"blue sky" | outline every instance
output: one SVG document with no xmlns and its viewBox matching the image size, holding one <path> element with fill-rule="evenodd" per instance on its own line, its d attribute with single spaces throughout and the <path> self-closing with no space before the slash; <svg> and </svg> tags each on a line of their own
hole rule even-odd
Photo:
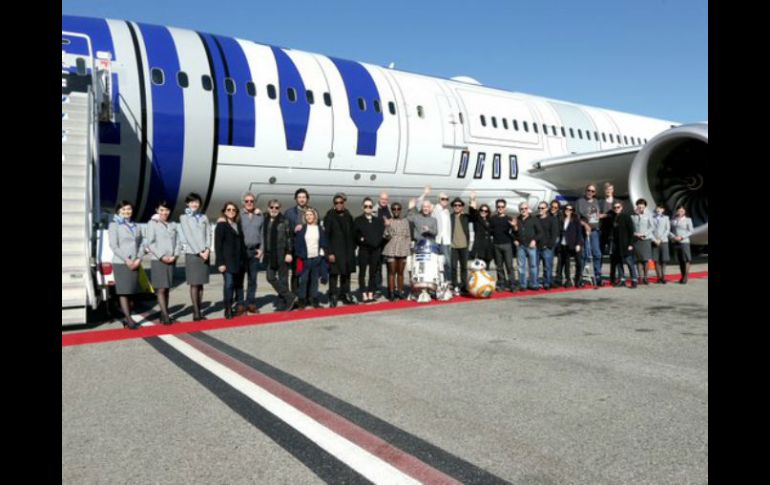
<svg viewBox="0 0 770 485">
<path fill-rule="evenodd" d="M 706 0 L 626 0 L 622 1 L 516 0 L 460 0 L 320 1 L 298 0 L 265 1 L 127 0 L 118 2 L 103 0 L 62 0 L 62 14 L 122 19 L 187 28 L 386 66 L 393 61 L 397 69 L 441 77 L 468 75 L 488 86 L 681 122 L 708 120 L 708 4 Z"/>
</svg>

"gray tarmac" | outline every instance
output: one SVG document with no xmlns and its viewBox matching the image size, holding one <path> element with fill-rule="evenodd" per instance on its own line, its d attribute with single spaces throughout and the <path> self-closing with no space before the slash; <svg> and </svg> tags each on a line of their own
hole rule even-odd
<svg viewBox="0 0 770 485">
<path fill-rule="evenodd" d="M 708 278 L 691 280 L 688 284 L 649 285 L 638 289 L 607 288 L 396 310 L 209 331 L 208 335 L 301 380 L 503 480 L 520 484 L 708 483 Z M 62 348 L 62 483 L 323 483 L 319 476 L 143 339 Z M 691 271 L 708 271 L 707 262 L 699 262 Z"/>
</svg>

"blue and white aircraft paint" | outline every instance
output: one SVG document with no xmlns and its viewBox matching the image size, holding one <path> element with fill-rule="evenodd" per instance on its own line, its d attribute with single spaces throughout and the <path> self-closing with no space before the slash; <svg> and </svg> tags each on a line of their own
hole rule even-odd
<svg viewBox="0 0 770 485">
<path fill-rule="evenodd" d="M 62 67 L 74 77 L 89 74 L 98 67 L 109 83 L 110 119 L 99 123 L 99 190 L 102 208 L 112 208 L 119 199 L 136 203 L 139 221 L 148 220 L 157 201 L 167 199 L 180 214 L 188 192 L 201 193 L 207 213 L 214 217 L 226 200 L 236 200 L 247 190 L 257 193 L 259 206 L 276 197 L 288 208 L 297 187 L 305 187 L 311 193 L 311 205 L 322 210 L 330 206 L 333 193 L 345 192 L 354 211 L 364 196 L 375 196 L 383 189 L 402 201 L 420 194 L 425 185 L 465 198 L 474 190 L 485 203 L 503 196 L 511 204 L 580 196 L 586 183 L 614 182 L 618 194 L 667 204 L 670 212 L 680 203 L 685 205 L 696 226 L 693 244 L 708 244 L 708 205 L 705 181 L 708 156 L 708 122 L 687 125 L 483 86 L 469 77 L 441 79 L 383 67 L 190 30 L 118 20 L 62 16 Z"/>
</svg>

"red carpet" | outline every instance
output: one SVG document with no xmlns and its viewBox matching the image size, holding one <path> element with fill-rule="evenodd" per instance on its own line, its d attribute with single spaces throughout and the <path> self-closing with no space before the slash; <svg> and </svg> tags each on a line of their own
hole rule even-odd
<svg viewBox="0 0 770 485">
<path fill-rule="evenodd" d="M 62 347 L 69 346 L 151 337 L 162 335 L 191 333 L 210 330 L 285 322 L 342 315 L 359 314 L 408 308 L 453 304 L 480 300 L 474 298 L 456 297 L 446 302 L 433 301 L 426 304 L 421 304 L 411 301 L 387 302 L 349 306 L 341 305 L 335 308 L 310 309 L 242 316 L 229 320 L 221 318 L 197 322 L 181 322 L 169 326 L 159 325 L 142 327 L 137 330 L 124 329 L 100 330 L 62 334 Z M 547 291 L 524 291 L 495 293 L 490 299 L 499 299 L 552 294 L 567 292 L 592 290 L 588 288 L 560 288 Z M 708 278 L 708 271 L 689 274 L 690 279 Z M 667 275 L 666 281 L 679 281 L 679 275 Z M 650 282 L 655 282 L 658 278 L 650 278 Z M 601 289 L 611 288 L 606 286 Z"/>
</svg>

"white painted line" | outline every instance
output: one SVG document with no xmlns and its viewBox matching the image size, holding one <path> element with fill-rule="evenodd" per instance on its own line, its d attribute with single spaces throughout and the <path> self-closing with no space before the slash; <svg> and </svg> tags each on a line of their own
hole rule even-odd
<svg viewBox="0 0 770 485">
<path fill-rule="evenodd" d="M 159 338 L 239 391 L 314 442 L 331 454 L 374 483 L 393 484 L 415 484 L 420 483 L 391 465 L 337 434 L 300 411 L 227 367 L 210 358 L 186 343 L 171 335 L 160 335 Z"/>
</svg>

